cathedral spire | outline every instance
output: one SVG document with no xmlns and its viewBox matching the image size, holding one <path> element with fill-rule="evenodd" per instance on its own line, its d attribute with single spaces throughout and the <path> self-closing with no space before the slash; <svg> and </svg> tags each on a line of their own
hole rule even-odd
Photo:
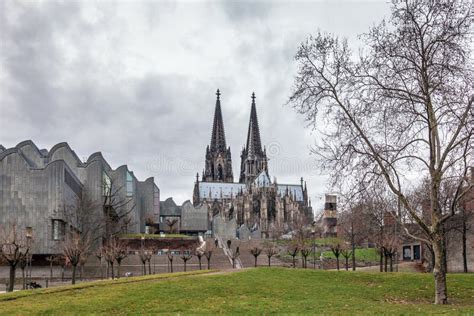
<svg viewBox="0 0 474 316">
<path fill-rule="evenodd" d="M 231 156 L 230 148 L 227 148 L 226 144 L 224 127 L 220 99 L 221 92 L 220 94 L 219 88 L 216 93 L 216 100 L 215 109 L 212 132 L 210 146 L 207 146 L 206 151 L 206 155 L 205 170 L 202 177 L 202 182 L 233 182 L 233 178 Z"/>
<path fill-rule="evenodd" d="M 211 139 L 211 143 L 210 150 L 213 151 L 226 151 L 226 146 L 224 126 L 223 121 L 220 100 L 220 96 L 221 94 L 218 88 L 215 96 L 217 96 L 215 109 L 213 127 Z"/>
<path fill-rule="evenodd" d="M 262 148 L 258 123 L 255 100 L 256 99 L 254 91 L 252 94 L 252 100 L 250 117 L 249 124 L 247 140 L 246 150 L 249 156 L 260 155 L 262 154 Z"/>
<path fill-rule="evenodd" d="M 262 147 L 258 122 L 255 99 L 255 93 L 252 93 L 252 100 L 246 147 L 245 145 L 241 155 L 241 173 L 239 182 L 244 183 L 250 183 L 263 171 L 267 171 L 267 161 L 266 152 L 262 150 Z"/>
</svg>

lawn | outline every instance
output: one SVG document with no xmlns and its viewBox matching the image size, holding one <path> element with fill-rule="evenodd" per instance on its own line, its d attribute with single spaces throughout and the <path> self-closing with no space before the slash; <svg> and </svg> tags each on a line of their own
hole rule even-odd
<svg viewBox="0 0 474 316">
<path fill-rule="evenodd" d="M 457 314 L 474 314 L 474 274 L 453 274 L 448 276 L 448 284 L 451 304 L 444 306 L 433 305 L 433 285 L 432 276 L 428 274 L 346 272 L 277 268 L 258 268 L 235 273 L 230 273 L 203 275 L 189 275 L 181 274 L 153 276 L 117 281 L 98 282 L 63 288 L 32 291 L 27 294 L 13 293 L 0 296 L 0 315 L 29 314 L 155 314 L 159 313 L 174 314 L 258 314 L 281 313 L 308 314 L 430 314 L 434 313 Z"/>
</svg>

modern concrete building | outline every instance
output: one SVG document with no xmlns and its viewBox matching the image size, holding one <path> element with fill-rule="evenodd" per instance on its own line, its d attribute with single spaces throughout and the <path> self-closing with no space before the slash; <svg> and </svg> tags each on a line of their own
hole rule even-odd
<svg viewBox="0 0 474 316">
<path fill-rule="evenodd" d="M 159 200 L 160 192 L 152 177 L 140 182 L 125 165 L 113 170 L 99 151 L 93 154 L 83 163 L 67 143 L 60 143 L 54 146 L 50 150 L 40 149 L 31 141 L 27 140 L 12 148 L 6 149 L 0 145 L 0 225 L 9 225 L 14 222 L 19 229 L 32 228 L 34 241 L 33 246 L 33 253 L 38 256 L 59 253 L 62 241 L 68 232 L 80 228 L 77 218 L 71 211 L 87 198 L 91 209 L 89 221 L 104 221 L 106 211 L 110 214 L 114 214 L 120 233 L 144 233 L 146 221 L 157 222 L 159 213 Z M 124 216 L 116 216 L 120 211 Z M 97 234 L 105 234 L 102 230 Z"/>
<path fill-rule="evenodd" d="M 160 202 L 160 214 L 158 227 L 160 232 L 167 233 L 171 230 L 176 233 L 180 233 L 190 235 L 205 235 L 206 233 L 210 234 L 210 224 L 208 214 L 209 211 L 207 205 L 201 205 L 195 206 L 188 200 L 183 203 L 182 206 L 178 206 L 171 197 L 163 201 Z M 173 224 L 172 228 L 170 224 Z"/>
</svg>

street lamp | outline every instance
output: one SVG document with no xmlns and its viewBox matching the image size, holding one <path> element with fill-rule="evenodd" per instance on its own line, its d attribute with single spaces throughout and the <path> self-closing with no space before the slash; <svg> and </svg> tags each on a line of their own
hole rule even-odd
<svg viewBox="0 0 474 316">
<path fill-rule="evenodd" d="M 316 246 L 315 239 L 316 231 L 313 227 L 313 230 L 311 232 L 313 239 L 313 268 L 315 271 L 316 267 Z"/>
<path fill-rule="evenodd" d="M 33 231 L 32 227 L 26 227 L 27 250 L 27 258 L 26 256 L 27 264 L 27 278 L 28 284 L 31 283 L 32 269 L 31 265 L 32 261 L 32 253 L 30 253 L 31 241 L 33 237 Z M 28 276 L 29 273 L 29 278 Z"/>
</svg>

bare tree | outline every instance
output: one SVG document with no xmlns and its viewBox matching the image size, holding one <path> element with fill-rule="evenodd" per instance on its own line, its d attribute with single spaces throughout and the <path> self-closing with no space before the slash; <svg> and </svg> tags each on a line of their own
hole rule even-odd
<svg viewBox="0 0 474 316">
<path fill-rule="evenodd" d="M 170 272 L 173 273 L 173 265 L 174 255 L 170 248 L 166 254 L 167 254 L 167 258 L 169 263 L 170 268 Z"/>
<path fill-rule="evenodd" d="M 175 228 L 179 222 L 179 220 L 175 218 L 171 218 L 166 220 L 166 225 L 168 226 L 168 230 L 170 234 L 176 233 L 177 231 L 177 229 Z"/>
<path fill-rule="evenodd" d="M 21 261 L 25 259 L 28 254 L 30 250 L 30 245 L 29 245 L 25 234 L 23 234 L 19 231 L 16 223 L 13 222 L 7 225 L 2 225 L 0 228 L 0 239 L 1 247 L 0 256 L 1 260 L 9 265 L 9 281 L 7 291 L 12 292 L 14 288 L 16 270 L 17 266 Z"/>
<path fill-rule="evenodd" d="M 205 258 L 206 256 L 207 262 L 207 269 L 210 269 L 211 267 L 211 263 L 210 265 L 212 255 L 214 250 L 214 245 L 211 243 L 206 243 L 206 249 L 204 253 Z"/>
<path fill-rule="evenodd" d="M 50 266 L 50 282 L 53 278 L 53 264 L 58 262 L 58 255 L 51 255 L 45 258 L 49 262 Z"/>
<path fill-rule="evenodd" d="M 340 269 L 340 262 L 339 258 L 341 254 L 341 252 L 343 248 L 343 244 L 344 244 L 340 239 L 336 238 L 330 238 L 328 241 L 328 245 L 330 249 L 334 255 L 336 259 L 336 265 L 338 272 Z"/>
<path fill-rule="evenodd" d="M 189 261 L 192 257 L 192 255 L 190 251 L 187 251 L 183 249 L 182 251 L 181 258 L 183 260 L 184 268 L 184 272 L 188 271 L 187 270 L 187 261 Z"/>
<path fill-rule="evenodd" d="M 258 257 L 262 252 L 262 248 L 258 247 L 259 246 L 255 246 L 250 249 L 251 254 L 254 256 L 254 267 L 257 267 L 257 261 Z"/>
<path fill-rule="evenodd" d="M 288 253 L 292 258 L 292 264 L 293 268 L 296 268 L 296 256 L 298 255 L 299 251 L 300 250 L 299 245 L 296 241 L 293 240 L 288 243 L 286 248 Z"/>
<path fill-rule="evenodd" d="M 264 246 L 264 251 L 268 259 L 268 265 L 270 268 L 271 264 L 271 258 L 278 253 L 278 250 L 272 242 L 266 242 Z"/>
<path fill-rule="evenodd" d="M 26 285 L 25 268 L 26 268 L 28 263 L 27 256 L 22 256 L 20 260 L 19 264 L 22 274 L 22 288 L 23 290 L 26 289 Z"/>
<path fill-rule="evenodd" d="M 344 257 L 345 261 L 345 269 L 347 272 L 349 265 L 349 258 L 352 257 L 353 253 L 352 247 L 346 244 L 344 244 L 340 252 L 343 257 Z M 355 264 L 355 260 L 354 259 L 353 264 Z M 355 270 L 354 268 L 353 270 Z"/>
<path fill-rule="evenodd" d="M 302 259 L 302 268 L 307 268 L 307 259 L 308 257 L 311 253 L 311 249 L 310 245 L 307 244 L 309 243 L 301 243 L 300 248 L 300 252 Z"/>
<path fill-rule="evenodd" d="M 354 58 L 346 41 L 330 35 L 319 34 L 311 37 L 300 46 L 296 58 L 300 66 L 290 103 L 316 127 L 317 112 L 323 113 L 330 125 L 323 132 L 324 138 L 317 146 L 315 152 L 319 154 L 324 167 L 331 171 L 333 182 L 350 184 L 349 179 L 362 178 L 368 183 L 380 178 L 401 203 L 401 207 L 422 231 L 424 236 L 412 236 L 432 246 L 435 259 L 433 272 L 435 283 L 435 304 L 448 304 L 446 279 L 443 223 L 456 214 L 459 200 L 473 185 L 467 183 L 468 157 L 472 156 L 473 120 L 473 80 L 471 47 L 472 37 L 471 25 L 473 16 L 470 3 L 461 1 L 393 1 L 391 18 L 372 28 L 362 38 L 366 45 L 358 58 Z M 425 219 L 407 197 L 415 182 L 403 176 L 409 172 L 429 177 L 429 216 Z M 456 190 L 447 209 L 443 209 L 440 202 L 440 188 L 445 181 L 456 181 Z"/>
<path fill-rule="evenodd" d="M 121 264 L 123 260 L 127 257 L 128 257 L 128 249 L 127 245 L 124 241 L 114 238 L 108 243 L 108 247 L 112 247 L 113 248 L 112 253 L 116 262 L 117 262 L 117 278 L 120 278 L 121 271 Z"/>
<path fill-rule="evenodd" d="M 153 251 L 150 249 L 144 248 L 142 247 L 138 252 L 140 260 L 142 263 L 142 268 L 143 275 L 146 275 L 146 266 L 148 262 L 149 274 L 151 274 L 151 269 L 150 262 L 153 255 Z M 171 272 L 173 272 L 172 264 L 172 260 L 170 260 L 171 264 Z"/>
<path fill-rule="evenodd" d="M 97 249 L 94 254 L 96 255 L 95 256 L 99 261 L 99 266 L 100 276 L 102 280 L 104 277 L 103 272 L 103 268 L 102 261 L 104 257 L 104 250 L 101 248 Z"/>
<path fill-rule="evenodd" d="M 63 255 L 66 260 L 72 267 L 72 284 L 76 284 L 76 272 L 78 264 L 83 260 L 87 258 L 90 248 L 91 244 L 91 240 L 87 237 L 78 232 L 72 232 L 67 234 L 63 243 L 62 249 Z"/>
</svg>

